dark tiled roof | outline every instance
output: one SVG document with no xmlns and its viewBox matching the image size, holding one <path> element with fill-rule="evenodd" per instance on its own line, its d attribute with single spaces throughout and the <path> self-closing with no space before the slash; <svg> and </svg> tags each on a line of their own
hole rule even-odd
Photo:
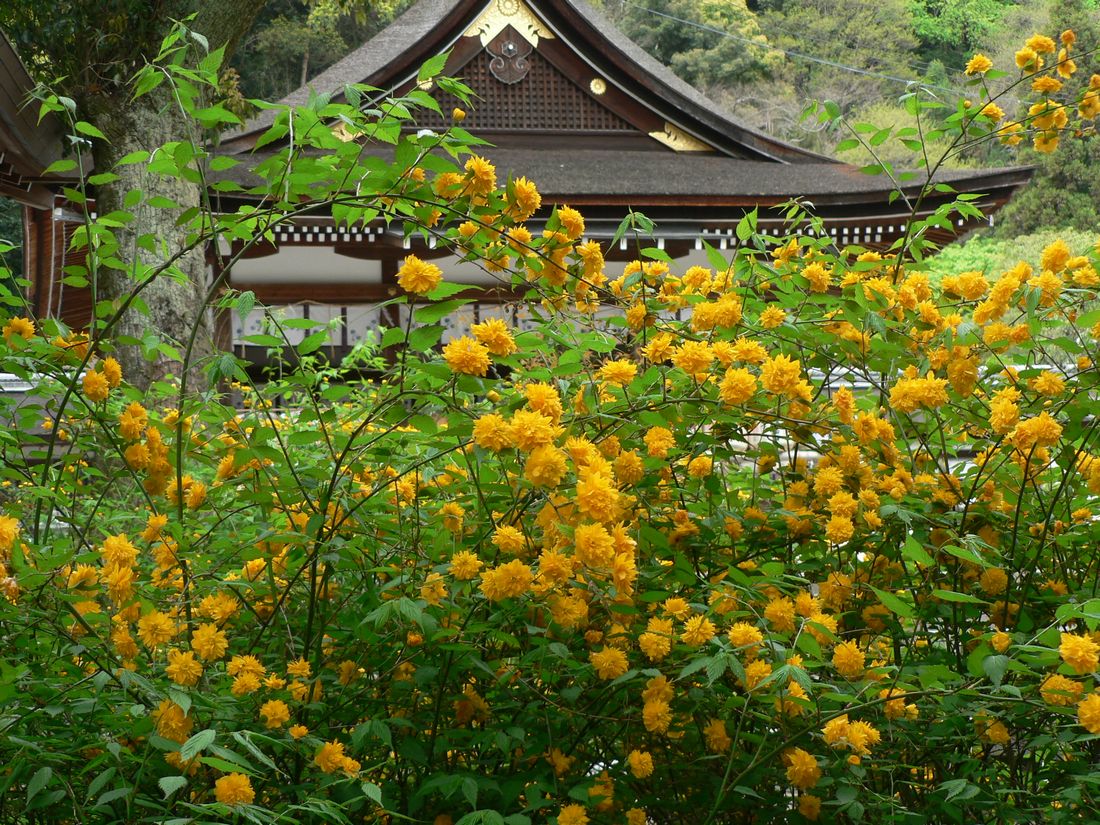
<svg viewBox="0 0 1100 825">
<path fill-rule="evenodd" d="M 696 195 L 712 197 L 778 198 L 834 196 L 838 202 L 853 196 L 860 200 L 873 193 L 888 194 L 893 187 L 887 177 L 863 174 L 855 167 L 834 162 L 787 164 L 739 159 L 695 153 L 629 152 L 614 150 L 526 151 L 511 149 L 487 149 L 485 154 L 498 165 L 498 173 L 509 172 L 530 177 L 547 196 L 589 195 L 690 197 Z M 1019 176 L 1021 169 L 951 171 L 937 175 L 937 181 L 970 185 L 991 181 L 1002 175 Z M 919 183 L 913 181 L 912 188 L 919 188 Z"/>
<path fill-rule="evenodd" d="M 623 86 L 642 95 L 667 118 L 692 131 L 709 131 L 711 140 L 727 146 L 727 152 L 761 157 L 784 163 L 828 163 L 831 159 L 777 139 L 745 125 L 674 74 L 619 31 L 607 17 L 584 0 L 529 0 L 530 5 L 571 41 L 608 76 L 616 76 Z M 366 83 L 386 89 L 395 88 L 414 74 L 419 63 L 443 49 L 464 32 L 461 26 L 485 5 L 485 0 L 420 0 L 383 31 L 279 102 L 288 105 L 305 105 L 313 91 L 328 94 L 339 93 L 347 84 Z M 266 110 L 237 132 L 226 136 L 226 144 L 231 148 L 274 122 L 275 110 Z"/>
<path fill-rule="evenodd" d="M 635 76 L 656 86 L 661 96 L 720 131 L 731 133 L 741 142 L 752 146 L 766 155 L 772 155 L 781 162 L 832 162 L 832 158 L 781 141 L 764 132 L 745 125 L 726 109 L 677 76 L 663 64 L 631 40 L 605 15 L 585 0 L 559 0 L 560 4 L 575 9 L 580 18 L 605 41 L 601 46 L 601 51 L 609 47 L 620 52 L 627 61 L 636 65 L 639 70 Z"/>
<path fill-rule="evenodd" d="M 820 205 L 885 204 L 893 187 L 887 177 L 863 174 L 855 167 L 839 163 L 791 164 L 747 160 L 707 154 L 607 149 L 530 150 L 485 147 L 483 154 L 496 164 L 499 180 L 523 175 L 534 181 L 547 202 L 638 204 L 651 203 L 753 205 L 779 202 L 801 196 Z M 1030 167 L 944 171 L 935 180 L 955 185 L 963 192 L 1002 192 L 1016 188 L 1030 177 Z M 259 181 L 241 172 L 240 167 L 220 175 L 249 187 Z M 392 147 L 368 146 L 363 152 L 383 157 L 392 156 Z M 916 192 L 922 182 L 908 182 L 905 189 Z M 256 163 L 268 155 L 252 155 Z"/>
</svg>

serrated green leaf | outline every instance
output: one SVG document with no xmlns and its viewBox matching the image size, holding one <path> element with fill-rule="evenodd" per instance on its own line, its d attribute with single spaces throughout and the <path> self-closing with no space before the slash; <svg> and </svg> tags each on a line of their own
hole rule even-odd
<svg viewBox="0 0 1100 825">
<path fill-rule="evenodd" d="M 433 290 L 425 295 L 426 298 L 433 301 L 441 300 L 463 291 L 478 288 L 474 285 L 456 283 L 443 281 Z"/>
<path fill-rule="evenodd" d="M 454 300 L 442 301 L 430 305 L 417 308 L 414 312 L 414 319 L 419 323 L 428 324 L 432 324 L 437 322 L 459 308 L 473 302 L 471 299 L 456 299 Z"/>
<path fill-rule="evenodd" d="M 906 539 L 902 547 L 901 551 L 904 556 L 917 563 L 923 566 L 933 566 L 934 560 L 930 554 L 924 549 L 914 536 L 910 535 Z"/>
<path fill-rule="evenodd" d="M 426 351 L 434 346 L 441 340 L 444 330 L 442 326 L 436 325 L 416 328 L 409 334 L 408 344 L 409 348 L 415 351 L 421 352 Z"/>
<path fill-rule="evenodd" d="M 216 738 L 216 731 L 212 729 L 205 729 L 194 734 L 180 746 L 179 754 L 181 761 L 186 762 L 191 760 L 214 742 Z"/>
<path fill-rule="evenodd" d="M 311 334 L 305 338 L 296 348 L 299 353 L 303 355 L 308 355 L 320 349 L 324 346 L 329 343 L 330 334 L 327 329 L 323 329 Z"/>
<path fill-rule="evenodd" d="M 42 789 L 46 787 L 52 778 L 53 774 L 52 767 L 45 766 L 38 769 L 32 776 L 27 785 L 27 789 L 26 800 L 28 804 Z"/>
<path fill-rule="evenodd" d="M 75 124 L 76 131 L 85 135 L 106 141 L 107 139 L 105 135 L 95 126 L 85 121 L 77 121 Z"/>
<path fill-rule="evenodd" d="M 167 799 L 175 793 L 182 789 L 188 784 L 188 780 L 182 776 L 165 776 L 158 779 L 158 784 L 163 794 L 163 798 Z"/>
<path fill-rule="evenodd" d="M 884 606 L 896 615 L 911 619 L 915 614 L 913 606 L 904 601 L 894 594 L 869 586 L 876 596 Z"/>
</svg>

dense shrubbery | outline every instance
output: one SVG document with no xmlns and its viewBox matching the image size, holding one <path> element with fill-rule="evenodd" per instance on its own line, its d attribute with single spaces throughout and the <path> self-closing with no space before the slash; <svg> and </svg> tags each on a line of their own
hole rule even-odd
<svg viewBox="0 0 1100 825">
<path fill-rule="evenodd" d="M 1025 261 L 1036 267 L 1040 266 L 1043 250 L 1059 239 L 1073 248 L 1084 248 L 1092 244 L 1096 239 L 1094 234 L 1066 228 L 1059 230 L 1047 230 L 1017 237 L 1007 240 L 994 237 L 983 231 L 963 241 L 950 244 L 928 260 L 928 272 L 937 282 L 941 277 L 975 269 L 987 275 L 1003 271 L 1010 268 L 1020 261 Z"/>
<path fill-rule="evenodd" d="M 465 299 L 435 266 L 409 255 L 399 273 L 408 323 L 382 338 L 398 355 L 377 381 L 332 383 L 310 370 L 254 387 L 229 355 L 207 365 L 212 379 L 236 381 L 245 405 L 162 381 L 143 396 L 127 386 L 109 347 L 119 306 L 103 306 L 88 337 L 48 319 L 7 319 L 0 368 L 39 383 L 5 434 L 0 550 L 4 566 L 0 805 L 7 821 L 383 821 L 521 823 L 827 821 L 1086 822 L 1094 815 L 1100 719 L 1096 509 L 1100 486 L 1095 350 L 1100 314 L 1082 311 L 1100 287 L 1097 250 L 1051 243 L 1036 266 L 931 279 L 907 254 L 833 248 L 797 206 L 790 206 L 791 235 L 777 243 L 743 220 L 736 252 L 682 272 L 658 248 L 612 273 L 576 210 L 560 206 L 539 238 L 524 228 L 540 197 L 525 179 L 502 183 L 459 128 L 443 136 L 398 137 L 405 106 L 434 105 L 421 92 L 395 106 L 328 105 L 279 115 L 271 136 L 294 133 L 296 145 L 259 170 L 274 198 L 264 211 L 184 218 L 196 244 L 215 233 L 252 242 L 311 198 L 351 224 L 384 216 L 438 236 L 527 286 L 539 324 L 525 333 L 488 319 L 440 350 L 441 320 Z M 363 167 L 357 145 L 332 136 L 334 119 L 350 132 L 398 143 L 396 165 Z M 110 219 L 89 223 L 87 278 L 116 263 Z M 135 268 L 135 287 L 172 269 L 146 264 Z M 959 138 L 995 127 L 960 116 Z M 193 146 L 185 169 L 204 168 L 210 158 Z M 222 305 L 245 313 L 253 298 L 238 293 Z M 151 351 L 186 357 L 187 349 L 153 341 Z M 324 339 L 310 334 L 296 349 L 308 356 Z M 341 193 L 347 179 L 362 181 L 356 199 Z M 458 161 L 428 153 L 441 145 Z"/>
</svg>

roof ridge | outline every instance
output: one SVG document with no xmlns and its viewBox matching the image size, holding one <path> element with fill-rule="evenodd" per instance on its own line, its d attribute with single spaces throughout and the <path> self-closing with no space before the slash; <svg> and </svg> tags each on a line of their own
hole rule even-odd
<svg viewBox="0 0 1100 825">
<path fill-rule="evenodd" d="M 383 88 L 393 88 L 408 80 L 423 61 L 445 49 L 467 33 L 467 22 L 494 11 L 493 4 L 521 3 L 560 34 L 566 34 L 577 56 L 604 74 L 619 75 L 618 85 L 651 111 L 689 134 L 697 133 L 709 145 L 726 155 L 746 155 L 780 163 L 833 163 L 837 161 L 773 137 L 737 120 L 734 115 L 673 73 L 626 36 L 599 10 L 585 0 L 419 0 L 379 33 L 278 102 L 283 105 L 304 105 L 315 92 L 334 95 L 350 84 L 365 82 Z M 248 150 L 256 135 L 274 122 L 278 110 L 266 109 L 239 129 L 223 136 L 222 149 L 230 153 Z"/>
<path fill-rule="evenodd" d="M 838 163 L 835 158 L 805 149 L 787 141 L 775 137 L 762 130 L 747 125 L 738 119 L 735 113 L 712 99 L 696 87 L 681 78 L 631 39 L 601 10 L 586 0 L 558 0 L 562 3 L 572 7 L 628 59 L 653 78 L 660 81 L 669 91 L 700 109 L 709 111 L 728 123 L 746 137 L 751 137 L 791 152 L 792 158 L 772 158 L 784 162 Z M 536 5 L 547 0 L 528 0 Z"/>
</svg>

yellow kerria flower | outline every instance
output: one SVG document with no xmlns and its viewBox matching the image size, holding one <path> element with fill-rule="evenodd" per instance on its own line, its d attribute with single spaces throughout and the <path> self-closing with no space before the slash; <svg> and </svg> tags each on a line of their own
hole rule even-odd
<svg viewBox="0 0 1100 825">
<path fill-rule="evenodd" d="M 138 637 L 146 647 L 153 648 L 169 641 L 176 635 L 176 624 L 169 616 L 159 611 L 155 610 L 141 617 L 138 622 Z"/>
<path fill-rule="evenodd" d="M 202 675 L 203 667 L 194 657 L 194 653 L 190 651 L 181 651 L 177 649 L 168 651 L 168 663 L 165 670 L 166 675 L 175 683 L 187 687 L 194 686 Z"/>
<path fill-rule="evenodd" d="M 456 373 L 475 376 L 485 376 L 490 365 L 489 350 L 484 346 L 465 335 L 448 343 L 443 350 L 443 355 L 449 367 Z"/>
<path fill-rule="evenodd" d="M 558 825 L 587 825 L 589 821 L 588 817 L 583 806 L 576 804 L 569 804 L 561 808 L 557 817 Z"/>
<path fill-rule="evenodd" d="M 698 647 L 710 641 L 716 634 L 716 627 L 706 616 L 696 615 L 689 618 L 685 623 L 684 631 L 681 635 L 681 641 L 690 646 Z"/>
<path fill-rule="evenodd" d="M 628 384 L 637 376 L 637 365 L 631 362 L 623 359 L 607 361 L 601 368 L 598 374 L 599 378 L 605 382 L 621 386 Z"/>
<path fill-rule="evenodd" d="M 844 642 L 835 647 L 832 662 L 839 674 L 850 681 L 854 681 L 862 677 L 865 669 L 866 655 L 855 642 Z"/>
<path fill-rule="evenodd" d="M 82 381 L 82 387 L 84 395 L 92 402 L 98 402 L 106 400 L 109 394 L 109 382 L 105 375 L 101 372 L 93 370 L 88 370 L 85 374 Z"/>
<path fill-rule="evenodd" d="M 967 63 L 965 69 L 965 73 L 970 76 L 977 75 L 983 75 L 992 68 L 992 61 L 985 54 L 977 53 Z"/>
<path fill-rule="evenodd" d="M 13 337 L 18 337 L 24 340 L 28 340 L 33 337 L 36 331 L 35 324 L 30 318 L 24 317 L 12 317 L 3 327 L 2 333 L 6 343 L 10 344 Z"/>
<path fill-rule="evenodd" d="M 1059 652 L 1063 661 L 1079 674 L 1095 672 L 1100 664 L 1100 646 L 1089 635 L 1078 635 L 1062 632 Z"/>
<path fill-rule="evenodd" d="M 343 744 L 339 742 L 334 741 L 332 742 L 326 742 L 317 753 L 314 758 L 314 762 L 324 773 L 332 773 L 343 768 L 345 757 Z"/>
<path fill-rule="evenodd" d="M 197 628 L 192 636 L 192 648 L 202 660 L 210 661 L 222 658 L 228 649 L 228 640 L 224 631 L 219 630 L 215 623 L 204 623 Z"/>
<path fill-rule="evenodd" d="M 402 289 L 415 294 L 425 294 L 435 289 L 442 280 L 442 272 L 439 267 L 424 261 L 414 255 L 408 255 L 398 272 L 398 283 Z"/>
<path fill-rule="evenodd" d="M 489 601 L 497 601 L 522 595 L 529 590 L 533 579 L 533 574 L 530 567 L 517 558 L 507 563 L 487 571 L 483 574 L 480 589 Z"/>
<path fill-rule="evenodd" d="M 647 751 L 632 750 L 628 756 L 627 759 L 631 772 L 636 778 L 644 779 L 650 776 L 654 770 L 654 764 L 652 755 Z"/>
<path fill-rule="evenodd" d="M 1093 734 L 1100 734 L 1100 693 L 1094 692 L 1084 699 L 1078 706 L 1078 719 L 1080 724 L 1088 731 Z"/>
<path fill-rule="evenodd" d="M 502 319 L 491 318 L 482 323 L 472 325 L 471 330 L 479 343 L 488 349 L 491 354 L 500 357 L 508 356 L 516 351 L 517 347 L 510 331 Z"/>
<path fill-rule="evenodd" d="M 602 680 L 613 680 L 626 673 L 629 667 L 628 660 L 624 652 L 613 647 L 606 647 L 601 650 L 590 653 L 589 660 L 597 674 Z"/>
<path fill-rule="evenodd" d="M 265 725 L 268 729 L 273 729 L 278 728 L 285 724 L 290 718 L 290 711 L 286 703 L 278 699 L 274 699 L 266 702 L 260 707 L 260 715 L 264 719 Z"/>
<path fill-rule="evenodd" d="M 219 778 L 215 783 L 215 797 L 218 802 L 229 805 L 246 804 L 252 804 L 255 794 L 248 777 L 239 773 L 231 773 Z"/>
<path fill-rule="evenodd" d="M 787 751 L 784 755 L 784 760 L 787 764 L 786 777 L 796 788 L 807 789 L 815 786 L 821 778 L 821 770 L 814 756 L 801 748 L 794 748 Z"/>
</svg>

